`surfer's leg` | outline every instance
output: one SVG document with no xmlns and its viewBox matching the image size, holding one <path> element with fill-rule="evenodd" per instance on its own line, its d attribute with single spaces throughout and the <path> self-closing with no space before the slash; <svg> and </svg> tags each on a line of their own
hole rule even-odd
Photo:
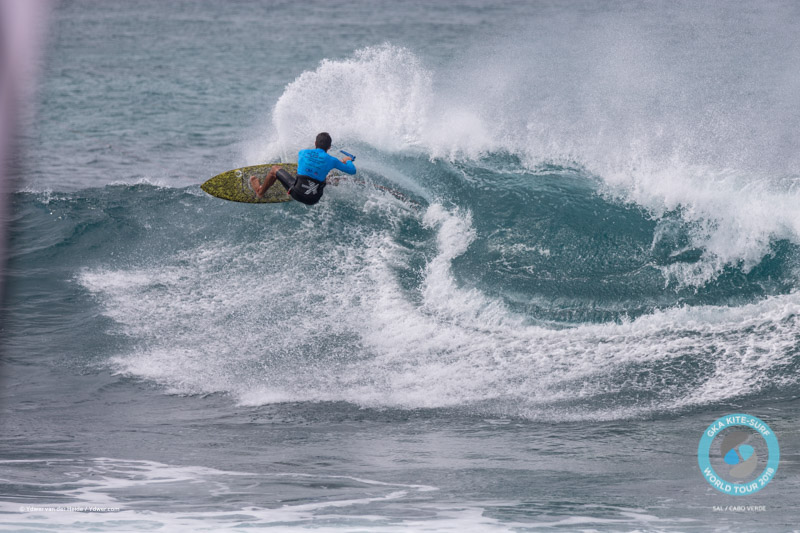
<svg viewBox="0 0 800 533">
<path fill-rule="evenodd" d="M 251 176 L 250 183 L 253 190 L 258 198 L 262 198 L 265 193 L 275 182 L 277 178 L 277 172 L 281 167 L 276 165 L 276 166 L 271 167 L 263 184 L 259 186 L 258 180 L 257 176 Z"/>
<path fill-rule="evenodd" d="M 280 167 L 276 173 L 276 179 L 281 182 L 284 187 L 287 191 L 291 190 L 295 183 L 297 178 L 285 170 Z"/>
</svg>

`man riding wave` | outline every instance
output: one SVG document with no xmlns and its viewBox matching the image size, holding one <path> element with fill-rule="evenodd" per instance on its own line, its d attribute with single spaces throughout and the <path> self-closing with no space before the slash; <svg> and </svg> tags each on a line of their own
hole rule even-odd
<svg viewBox="0 0 800 533">
<path fill-rule="evenodd" d="M 345 157 L 340 160 L 327 153 L 331 146 L 332 142 L 331 136 L 325 131 L 316 136 L 315 149 L 307 149 L 299 151 L 298 156 L 297 176 L 293 176 L 280 166 L 276 165 L 271 168 L 263 184 L 260 184 L 257 176 L 250 176 L 250 185 L 258 198 L 262 198 L 268 189 L 278 180 L 282 183 L 291 196 L 296 200 L 308 205 L 315 205 L 322 196 L 326 181 L 327 174 L 334 168 L 351 175 L 357 172 L 351 157 Z"/>
</svg>

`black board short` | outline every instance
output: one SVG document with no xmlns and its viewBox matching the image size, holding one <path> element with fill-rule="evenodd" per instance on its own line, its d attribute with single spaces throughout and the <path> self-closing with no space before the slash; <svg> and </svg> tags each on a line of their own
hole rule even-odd
<svg viewBox="0 0 800 533">
<path fill-rule="evenodd" d="M 287 171 L 281 168 L 277 172 L 276 177 L 284 186 L 292 197 L 294 199 L 307 205 L 314 205 L 321 199 L 325 183 L 304 175 L 293 176 Z"/>
</svg>

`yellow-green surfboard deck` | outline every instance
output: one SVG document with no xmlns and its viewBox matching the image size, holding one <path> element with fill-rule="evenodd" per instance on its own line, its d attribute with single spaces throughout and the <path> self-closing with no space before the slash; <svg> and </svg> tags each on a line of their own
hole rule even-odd
<svg viewBox="0 0 800 533">
<path fill-rule="evenodd" d="M 231 201 L 247 203 L 275 203 L 293 200 L 279 180 L 266 192 L 263 198 L 258 199 L 249 184 L 249 177 L 255 175 L 262 184 L 273 164 L 265 164 L 239 168 L 225 172 L 213 177 L 201 185 L 201 189 L 212 196 Z M 293 175 L 296 175 L 297 164 L 285 163 L 279 165 Z"/>
</svg>

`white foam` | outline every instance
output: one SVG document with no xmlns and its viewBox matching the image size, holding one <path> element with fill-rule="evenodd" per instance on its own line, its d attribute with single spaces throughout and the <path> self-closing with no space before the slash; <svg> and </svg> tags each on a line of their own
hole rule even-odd
<svg viewBox="0 0 800 533">
<path fill-rule="evenodd" d="M 378 513 L 384 505 L 404 505 L 408 497 L 438 489 L 424 485 L 392 483 L 344 475 L 315 475 L 287 472 L 253 473 L 215 469 L 207 467 L 169 465 L 153 461 L 96 458 L 89 460 L 62 460 L 0 461 L 0 468 L 12 462 L 10 473 L 21 467 L 39 467 L 39 463 L 46 463 L 53 470 L 51 477 L 63 477 L 66 482 L 34 483 L 14 480 L 14 484 L 27 486 L 37 497 L 27 496 L 22 503 L 0 502 L 0 510 L 5 516 L 0 531 L 16 531 L 33 527 L 51 530 L 74 531 L 164 529 L 170 531 L 224 531 L 268 527 L 278 530 L 295 530 L 312 526 L 323 531 L 347 529 L 348 513 L 337 509 L 375 504 Z M 305 503 L 275 504 L 290 497 L 273 491 L 285 491 L 291 484 L 303 489 Z M 358 516 L 359 521 L 387 524 L 387 531 L 399 530 L 402 524 L 394 524 L 386 516 Z M 191 502 L 172 500 L 170 494 L 192 494 Z M 325 493 L 316 494 L 314 488 L 325 484 Z M 434 518 L 428 524 L 435 528 L 440 525 Z M 243 494 L 251 504 L 242 506 Z M 342 522 L 340 526 L 330 525 L 332 521 Z"/>
<path fill-rule="evenodd" d="M 496 510 L 510 510 L 521 503 L 503 500 L 448 503 L 422 496 L 438 488 L 424 485 L 396 483 L 345 475 L 316 475 L 288 472 L 243 472 L 188 465 L 178 466 L 152 461 L 96 458 L 84 460 L 60 460 L 0 461 L 0 468 L 10 472 L 23 468 L 41 468 L 44 462 L 50 470 L 50 476 L 65 482 L 36 483 L 14 480 L 14 484 L 25 486 L 27 494 L 20 502 L 1 501 L 0 511 L 4 516 L 0 531 L 49 530 L 68 532 L 161 530 L 181 532 L 206 531 L 246 531 L 268 528 L 273 531 L 377 531 L 389 533 L 411 531 L 444 532 L 507 532 L 561 526 L 672 527 L 694 521 L 686 518 L 660 518 L 637 508 L 603 506 L 599 517 L 595 505 L 575 507 L 572 515 L 523 518 L 495 518 Z M 191 495 L 190 501 L 178 501 L 174 494 Z M 290 494 L 292 490 L 302 491 L 300 502 Z"/>
<path fill-rule="evenodd" d="M 136 349 L 113 358 L 112 363 L 120 372 L 162 383 L 173 393 L 225 392 L 246 406 L 286 401 L 345 401 L 368 407 L 430 408 L 454 406 L 534 418 L 577 419 L 618 418 L 734 399 L 772 385 L 779 376 L 783 385 L 793 384 L 797 376 L 781 376 L 781 369 L 791 361 L 800 309 L 800 293 L 772 297 L 740 307 L 677 307 L 619 324 L 592 324 L 556 329 L 539 326 L 512 312 L 501 301 L 459 284 L 452 274 L 451 261 L 468 250 L 475 234 L 469 212 L 433 204 L 423 215 L 422 223 L 435 233 L 437 251 L 429 260 L 417 288 L 402 288 L 396 269 L 407 265 L 412 252 L 393 239 L 395 217 L 413 216 L 402 210 L 374 210 L 388 219 L 364 233 L 341 230 L 353 238 L 341 244 L 316 237 L 321 219 L 298 225 L 295 247 L 274 249 L 270 243 L 232 245 L 213 242 L 179 254 L 158 267 L 126 270 L 86 270 L 78 280 L 102 302 L 104 313 L 118 323 L 122 331 L 137 338 Z M 334 216 L 322 209 L 311 216 Z"/>
</svg>

